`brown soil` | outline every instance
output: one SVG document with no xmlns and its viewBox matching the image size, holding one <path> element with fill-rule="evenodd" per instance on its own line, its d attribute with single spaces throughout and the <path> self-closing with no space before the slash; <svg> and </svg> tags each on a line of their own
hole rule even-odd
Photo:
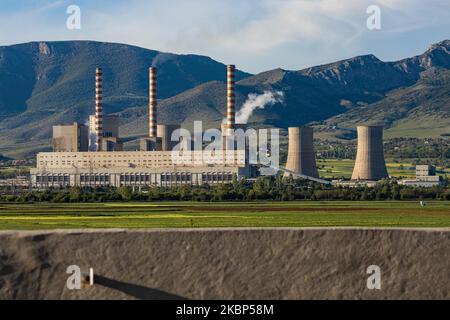
<svg viewBox="0 0 450 320">
<path fill-rule="evenodd" d="M 128 231 L 123 230 L 7 232 L 0 232 L 0 299 L 257 299 L 450 299 L 450 229 L 375 229 L 353 228 L 289 228 L 273 229 L 236 229 L 154 230 Z M 71 291 L 66 288 L 66 267 L 74 264 L 80 266 L 85 273 L 90 266 L 94 268 L 96 285 L 79 290 Z M 367 279 L 366 268 L 374 264 L 381 267 L 381 290 L 369 290 L 366 286 Z"/>
</svg>

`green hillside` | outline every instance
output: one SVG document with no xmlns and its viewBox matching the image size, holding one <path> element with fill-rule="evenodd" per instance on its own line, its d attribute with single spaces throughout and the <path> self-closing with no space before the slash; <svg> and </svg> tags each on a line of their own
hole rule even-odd
<svg viewBox="0 0 450 320">
<path fill-rule="evenodd" d="M 128 139 L 127 148 L 135 148 L 138 137 L 147 134 L 148 70 L 150 63 L 158 68 L 159 123 L 180 123 L 190 128 L 194 120 L 203 120 L 205 128 L 219 126 L 226 113 L 226 66 L 205 56 L 163 53 L 128 45 L 85 41 L 37 42 L 4 47 L 0 47 L 0 153 L 12 157 L 32 156 L 38 151 L 50 149 L 51 126 L 76 121 L 85 123 L 94 109 L 93 78 L 95 67 L 100 66 L 104 69 L 104 103 L 106 113 L 117 113 L 121 118 L 121 134 Z M 431 46 L 421 55 L 392 62 L 384 62 L 370 54 L 297 71 L 277 69 L 254 75 L 238 72 L 236 90 L 238 110 L 250 94 L 268 91 L 283 91 L 283 102 L 255 110 L 248 122 L 255 127 L 267 126 L 284 128 L 306 124 L 316 125 L 318 138 L 356 137 L 352 129 L 359 123 L 381 123 L 387 128 L 385 137 L 437 137 L 450 135 L 450 41 L 446 40 Z"/>
<path fill-rule="evenodd" d="M 77 121 L 85 123 L 94 110 L 94 80 L 95 68 L 101 66 L 104 71 L 104 108 L 107 113 L 113 113 L 132 107 L 146 105 L 148 100 L 148 67 L 152 65 L 158 68 L 158 97 L 162 99 L 170 97 L 209 81 L 222 80 L 226 77 L 226 66 L 207 57 L 195 55 L 178 55 L 150 50 L 128 45 L 87 41 L 66 41 L 64 42 L 36 42 L 0 47 L 0 153 L 21 157 L 25 154 L 48 148 L 52 125 Z M 238 80 L 250 75 L 239 70 L 236 74 Z"/>
</svg>

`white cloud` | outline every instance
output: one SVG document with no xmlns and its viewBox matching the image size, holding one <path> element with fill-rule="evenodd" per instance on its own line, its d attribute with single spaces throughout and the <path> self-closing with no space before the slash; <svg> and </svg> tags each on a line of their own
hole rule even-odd
<svg viewBox="0 0 450 320">
<path fill-rule="evenodd" d="M 163 1 L 131 0 L 126 2 L 104 1 L 89 2 L 79 0 L 82 11 L 82 31 L 70 32 L 65 27 L 66 14 L 63 4 L 68 4 L 67 0 L 46 1 L 40 12 L 25 10 L 14 16 L 0 16 L 3 25 L 0 31 L 0 44 L 36 40 L 86 39 L 129 43 L 153 49 L 179 53 L 195 53 L 208 55 L 227 63 L 235 63 L 250 71 L 256 72 L 278 67 L 297 69 L 314 64 L 328 62 L 362 53 L 373 53 L 389 57 L 389 50 L 396 52 L 395 43 L 403 46 L 397 50 L 423 51 L 421 45 L 435 41 L 437 36 L 450 38 L 449 0 L 268 0 L 261 1 L 215 0 L 173 0 Z M 382 9 L 382 30 L 373 32 L 366 29 L 366 7 L 371 4 L 379 4 Z M 47 19 L 48 12 L 55 13 L 52 19 Z M 419 29 L 421 39 L 413 39 Z M 436 27 L 442 30 L 438 35 L 435 31 Z"/>
</svg>

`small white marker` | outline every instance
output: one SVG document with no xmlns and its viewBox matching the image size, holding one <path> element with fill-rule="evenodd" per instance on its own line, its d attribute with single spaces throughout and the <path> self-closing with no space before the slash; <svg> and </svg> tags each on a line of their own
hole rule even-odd
<svg viewBox="0 0 450 320">
<path fill-rule="evenodd" d="M 89 275 L 90 282 L 90 286 L 93 286 L 94 284 L 94 269 L 92 268 L 90 268 L 90 274 L 89 272 L 90 276 Z"/>
</svg>

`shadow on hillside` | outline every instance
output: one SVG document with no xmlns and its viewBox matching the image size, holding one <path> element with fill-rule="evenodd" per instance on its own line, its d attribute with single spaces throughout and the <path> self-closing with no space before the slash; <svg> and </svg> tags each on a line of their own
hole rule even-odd
<svg viewBox="0 0 450 320">
<path fill-rule="evenodd" d="M 165 292 L 161 290 L 155 289 L 133 284 L 118 281 L 108 278 L 101 276 L 95 275 L 95 284 L 104 286 L 105 287 L 120 291 L 124 293 L 134 297 L 138 299 L 147 300 L 187 300 L 186 298 Z"/>
</svg>

